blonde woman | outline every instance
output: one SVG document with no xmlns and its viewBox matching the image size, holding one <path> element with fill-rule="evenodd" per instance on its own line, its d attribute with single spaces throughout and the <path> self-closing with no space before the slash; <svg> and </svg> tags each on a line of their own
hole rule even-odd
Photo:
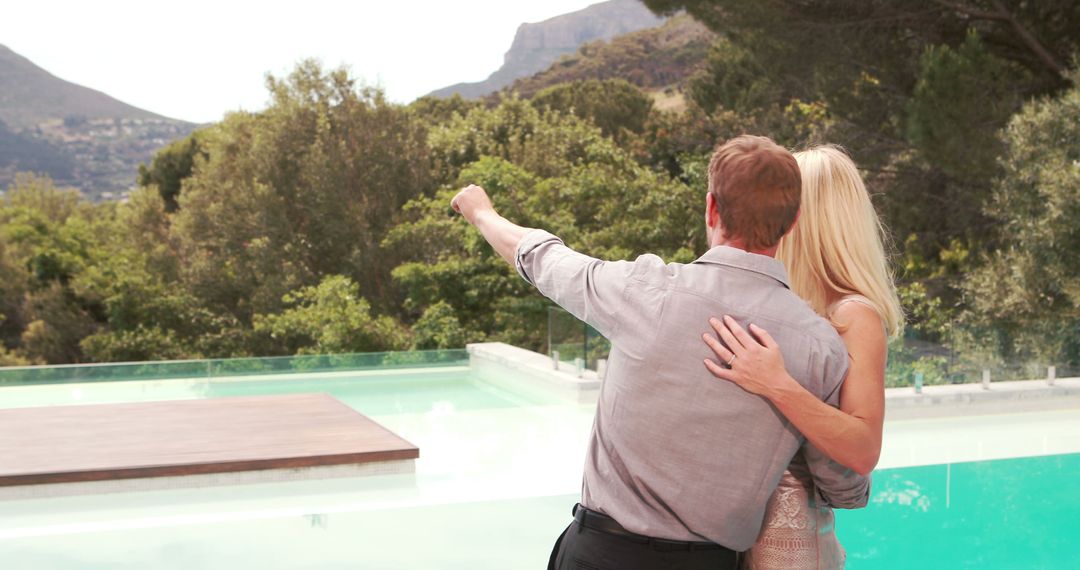
<svg viewBox="0 0 1080 570">
<path fill-rule="evenodd" d="M 793 231 L 781 241 L 777 256 L 787 267 L 792 289 L 837 328 L 850 354 L 850 369 L 841 389 L 839 410 L 828 405 L 800 386 L 786 371 L 780 350 L 766 331 L 751 323 L 748 332 L 728 317 L 709 319 L 723 343 L 709 334 L 704 337 L 722 364 L 709 360 L 705 364 L 714 375 L 768 399 L 812 444 L 837 462 L 863 475 L 870 473 L 877 463 L 881 451 L 884 408 L 884 383 L 887 337 L 901 333 L 903 322 L 902 312 L 885 254 L 883 230 L 854 162 L 836 146 L 822 146 L 794 154 L 802 172 L 802 210 Z M 760 538 L 744 558 L 744 569 L 828 569 L 844 567 L 845 555 L 835 536 L 832 510 L 819 502 L 804 461 L 797 455 L 770 499 Z"/>
</svg>

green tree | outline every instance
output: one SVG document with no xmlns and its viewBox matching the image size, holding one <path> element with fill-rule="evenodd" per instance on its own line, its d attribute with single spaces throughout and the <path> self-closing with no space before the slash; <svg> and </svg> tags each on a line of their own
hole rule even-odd
<svg viewBox="0 0 1080 570">
<path fill-rule="evenodd" d="M 449 122 L 455 115 L 463 116 L 472 110 L 483 106 L 482 102 L 463 98 L 460 94 L 456 93 L 452 96 L 445 98 L 430 96 L 420 97 L 408 105 L 407 109 L 417 117 L 424 125 L 433 126 Z"/>
<path fill-rule="evenodd" d="M 390 270 L 397 264 L 394 251 L 382 251 L 378 245 L 408 199 L 432 192 L 424 130 L 418 119 L 403 108 L 390 104 L 377 89 L 359 88 L 344 70 L 325 72 L 314 62 L 303 62 L 285 79 L 268 78 L 272 102 L 262 114 L 234 114 L 202 133 L 201 144 L 209 158 L 197 162 L 192 174 L 185 182 L 171 232 L 185 265 L 182 278 L 214 313 L 230 314 L 242 323 L 250 323 L 254 314 L 276 313 L 286 292 L 317 283 L 323 275 L 347 274 L 380 311 L 392 310 L 400 301 L 390 282 Z"/>
<path fill-rule="evenodd" d="M 95 330 L 100 321 L 93 305 L 70 287 L 71 281 L 87 264 L 101 236 L 96 209 L 81 201 L 74 190 L 57 189 L 47 177 L 20 174 L 8 191 L 0 209 L 0 254 L 0 284 L 5 292 L 2 311 L 5 316 L 3 327 L 5 345 L 17 348 L 19 354 L 33 361 L 52 363 L 79 362 L 83 357 L 79 345 L 81 339 Z"/>
<path fill-rule="evenodd" d="M 977 338 L 987 341 L 993 351 L 1013 361 L 1037 360 L 1045 364 L 1080 364 L 1080 227 L 1080 127 L 1076 119 L 1080 114 L 1080 88 L 1074 87 L 1057 97 L 1041 99 L 1028 104 L 1009 124 L 1003 135 L 1007 150 L 1003 160 L 1004 175 L 995 188 L 987 213 L 1000 223 L 1000 247 L 984 257 L 984 264 L 964 286 L 971 308 L 968 318 Z M 1080 78 L 1080 72 L 1073 72 L 1074 81 Z"/>
<path fill-rule="evenodd" d="M 425 309 L 423 313 L 412 328 L 413 340 L 413 348 L 421 350 L 462 348 L 467 343 L 468 333 L 459 322 L 451 305 L 444 301 L 439 301 Z"/>
<path fill-rule="evenodd" d="M 598 128 L 572 115 L 537 108 L 512 97 L 493 109 L 478 109 L 430 132 L 431 152 L 445 186 L 433 197 L 414 200 L 405 206 L 405 220 L 390 232 L 385 245 L 405 253 L 409 261 L 398 266 L 393 275 L 406 291 L 405 308 L 411 317 L 425 316 L 413 329 L 419 340 L 432 337 L 432 320 L 453 330 L 455 319 L 466 342 L 484 339 L 500 340 L 539 349 L 545 341 L 547 301 L 536 293 L 501 259 L 494 255 L 481 236 L 449 211 L 448 202 L 458 188 L 471 182 L 485 186 L 502 213 L 523 225 L 548 229 L 560 235 L 571 246 L 602 258 L 621 259 L 650 251 L 678 261 L 689 261 L 705 247 L 700 218 L 704 200 L 704 187 L 695 191 L 685 184 L 640 165 L 630 153 L 602 135 Z"/>
<path fill-rule="evenodd" d="M 896 66 L 895 74 L 910 73 L 922 47 L 928 44 L 959 43 L 968 29 L 974 25 L 999 55 L 1024 66 L 1037 76 L 1042 89 L 1059 89 L 1067 85 L 1067 62 L 1080 46 L 1075 30 L 1080 18 L 1080 9 L 1070 0 L 1043 0 L 1035 2 L 968 0 L 830 0 L 810 3 L 775 0 L 747 3 L 736 0 L 644 0 L 647 6 L 658 13 L 671 14 L 683 9 L 717 33 L 742 40 L 742 45 L 749 45 L 748 36 L 761 35 L 757 41 L 775 45 L 762 55 L 789 53 L 794 46 L 803 46 L 802 58 L 806 65 L 801 72 L 791 77 L 792 85 L 821 71 L 823 64 L 832 63 L 857 71 L 888 59 L 883 55 L 891 48 L 899 48 L 895 56 L 908 62 L 908 66 Z M 836 76 L 844 75 L 847 70 L 833 69 Z"/>
<path fill-rule="evenodd" d="M 20 352 L 32 360 L 55 364 L 79 362 L 83 360 L 80 341 L 96 329 L 97 322 L 78 298 L 73 297 L 68 289 L 56 282 L 49 286 L 35 292 L 27 299 L 27 313 L 29 321 L 20 338 Z"/>
<path fill-rule="evenodd" d="M 0 367 L 19 366 L 27 366 L 33 364 L 32 361 L 22 356 L 16 351 L 11 350 L 0 344 Z"/>
<path fill-rule="evenodd" d="M 206 152 L 200 143 L 201 131 L 196 131 L 183 139 L 172 142 L 157 152 L 149 165 L 139 165 L 137 183 L 144 187 L 156 187 L 165 203 L 166 210 L 173 213 L 179 207 L 178 198 L 181 191 L 183 180 L 191 176 L 195 165 L 196 157 L 207 158 Z"/>
<path fill-rule="evenodd" d="M 1080 7 L 1063 0 L 1032 2 L 916 0 L 831 0 L 820 2 L 705 0 L 645 0 L 654 11 L 669 13 L 684 9 L 720 35 L 701 72 L 691 81 L 690 96 L 708 112 L 735 112 L 751 125 L 788 145 L 830 141 L 845 146 L 861 167 L 884 221 L 897 237 L 902 260 L 919 259 L 923 271 L 901 275 L 906 282 L 922 281 L 928 293 L 950 308 L 964 302 L 958 293 L 971 265 L 956 264 L 957 252 L 969 252 L 968 261 L 993 248 L 984 211 L 997 173 L 996 160 L 1003 150 L 996 135 L 1024 99 L 1058 92 L 1070 84 L 1062 64 L 1080 50 L 1080 37 L 1073 32 L 1080 24 Z"/>
<path fill-rule="evenodd" d="M 590 79 L 555 85 L 542 90 L 533 97 L 532 102 L 535 106 L 570 114 L 590 121 L 599 128 L 604 135 L 614 137 L 617 141 L 626 138 L 624 131 L 637 134 L 643 131 L 649 114 L 652 110 L 652 99 L 627 81 L 619 79 L 603 80 Z"/>
<path fill-rule="evenodd" d="M 122 360 L 153 360 L 244 355 L 253 350 L 248 344 L 250 333 L 244 331 L 239 323 L 227 313 L 217 314 L 209 310 L 181 279 L 181 262 L 170 236 L 170 221 L 164 199 L 150 186 L 134 191 L 127 203 L 119 205 L 101 220 L 105 236 L 91 252 L 88 261 L 72 282 L 71 287 L 82 298 L 97 307 L 105 325 L 80 342 L 86 358 L 100 362 Z"/>
<path fill-rule="evenodd" d="M 16 346 L 26 321 L 23 316 L 23 300 L 25 295 L 28 279 L 25 267 L 21 267 L 7 243 L 9 233 L 6 224 L 4 228 L 0 229 L 0 346 Z"/>
<path fill-rule="evenodd" d="M 371 316 L 369 303 L 359 295 L 359 287 L 345 276 L 328 276 L 316 286 L 303 288 L 284 297 L 283 302 L 290 307 L 280 314 L 260 315 L 255 316 L 254 331 L 268 335 L 283 348 L 285 354 L 317 354 L 401 350 L 409 346 L 406 330 L 392 318 L 385 316 Z"/>
<path fill-rule="evenodd" d="M 130 330 L 111 330 L 107 332 L 89 335 L 81 340 L 80 346 L 90 360 L 98 362 L 131 362 L 169 360 L 186 360 L 202 356 L 188 351 L 185 346 L 185 339 L 178 338 L 173 331 L 140 325 Z"/>
<path fill-rule="evenodd" d="M 1022 86 L 1030 83 L 1021 70 L 1011 68 L 1010 63 L 989 53 L 978 33 L 973 28 L 964 42 L 954 49 L 947 45 L 929 46 L 920 61 L 920 72 L 909 107 L 909 137 L 925 156 L 934 157 L 934 162 L 948 175 L 957 180 L 965 179 L 986 185 L 996 170 L 996 160 L 1003 147 L 996 132 L 1019 107 L 1022 96 Z"/>
<path fill-rule="evenodd" d="M 26 173 L 20 173 L 15 176 L 14 183 L 9 187 L 4 197 L 3 205 L 6 210 L 13 211 L 34 212 L 43 219 L 55 224 L 62 224 L 75 215 L 87 215 L 90 209 L 90 205 L 80 201 L 78 191 L 70 188 L 58 188 L 49 177 Z"/>
<path fill-rule="evenodd" d="M 702 109 L 711 113 L 719 108 L 735 110 L 744 112 L 756 109 L 764 103 L 779 101 L 783 98 L 772 78 L 762 66 L 758 65 L 749 49 L 738 45 L 726 38 L 721 37 L 713 41 L 705 61 L 705 65 L 690 79 L 689 96 Z"/>
</svg>

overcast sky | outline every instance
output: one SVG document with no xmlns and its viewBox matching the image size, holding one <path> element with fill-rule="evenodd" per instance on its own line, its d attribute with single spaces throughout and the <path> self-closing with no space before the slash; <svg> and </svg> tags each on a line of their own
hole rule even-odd
<svg viewBox="0 0 1080 570">
<path fill-rule="evenodd" d="M 217 121 L 227 110 L 260 110 L 267 100 L 263 77 L 267 71 L 282 76 L 300 59 L 314 56 L 330 67 L 347 64 L 355 77 L 384 87 L 390 99 L 405 103 L 432 90 L 462 81 L 479 81 L 498 68 L 519 24 L 538 21 L 586 7 L 600 0 L 475 0 L 439 1 L 395 0 L 383 1 L 175 0 L 168 2 L 149 0 L 13 0 L 5 3 L 0 18 L 0 42 L 58 77 L 99 90 L 135 106 L 170 117 L 196 122 Z"/>
</svg>

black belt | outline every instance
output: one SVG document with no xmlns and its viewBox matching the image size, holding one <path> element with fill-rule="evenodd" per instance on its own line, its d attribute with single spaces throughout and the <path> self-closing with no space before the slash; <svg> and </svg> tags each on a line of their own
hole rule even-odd
<svg viewBox="0 0 1080 570">
<path fill-rule="evenodd" d="M 695 550 L 723 550 L 733 552 L 726 547 L 712 542 L 702 541 L 683 541 L 655 538 L 634 533 L 625 529 L 614 519 L 604 514 L 588 509 L 577 503 L 573 512 L 575 520 L 582 526 L 596 531 L 619 537 L 637 543 L 647 545 L 654 550 L 660 551 Z"/>
</svg>

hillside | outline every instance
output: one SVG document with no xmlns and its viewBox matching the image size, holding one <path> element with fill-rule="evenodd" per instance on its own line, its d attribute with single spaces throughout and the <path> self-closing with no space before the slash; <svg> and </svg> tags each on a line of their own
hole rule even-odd
<svg viewBox="0 0 1080 570">
<path fill-rule="evenodd" d="M 609 0 L 578 11 L 562 15 L 537 23 L 525 23 L 519 27 L 509 51 L 505 54 L 503 66 L 493 73 L 485 81 L 470 83 L 461 83 L 434 91 L 430 95 L 438 97 L 447 97 L 456 93 L 468 98 L 479 98 L 503 89 L 517 79 L 530 76 L 548 67 L 562 56 L 573 53 L 589 41 L 606 40 L 622 34 L 659 25 L 664 20 L 655 15 L 638 0 Z"/>
<path fill-rule="evenodd" d="M 586 44 L 574 53 L 563 57 L 546 69 L 530 77 L 519 79 L 504 90 L 528 98 L 547 87 L 564 82 L 589 79 L 624 79 L 655 95 L 661 107 L 666 98 L 678 97 L 686 81 L 704 61 L 715 35 L 687 14 L 670 18 L 660 26 L 622 35 L 607 41 L 597 41 Z M 669 104 L 678 105 L 677 101 Z"/>
<path fill-rule="evenodd" d="M 196 125 L 167 118 L 119 101 L 101 92 L 60 79 L 5 46 L 0 45 L 0 193 L 11 183 L 16 172 L 29 171 L 48 174 L 60 185 L 76 187 L 90 199 L 115 198 L 134 185 L 138 165 L 151 159 L 154 153 L 167 143 L 192 131 Z"/>
<path fill-rule="evenodd" d="M 101 92 L 69 82 L 54 76 L 4 45 L 0 45 L 0 120 L 13 129 L 31 128 L 46 120 L 70 117 L 125 119 L 150 119 L 165 120 L 166 118 L 119 101 Z"/>
</svg>

